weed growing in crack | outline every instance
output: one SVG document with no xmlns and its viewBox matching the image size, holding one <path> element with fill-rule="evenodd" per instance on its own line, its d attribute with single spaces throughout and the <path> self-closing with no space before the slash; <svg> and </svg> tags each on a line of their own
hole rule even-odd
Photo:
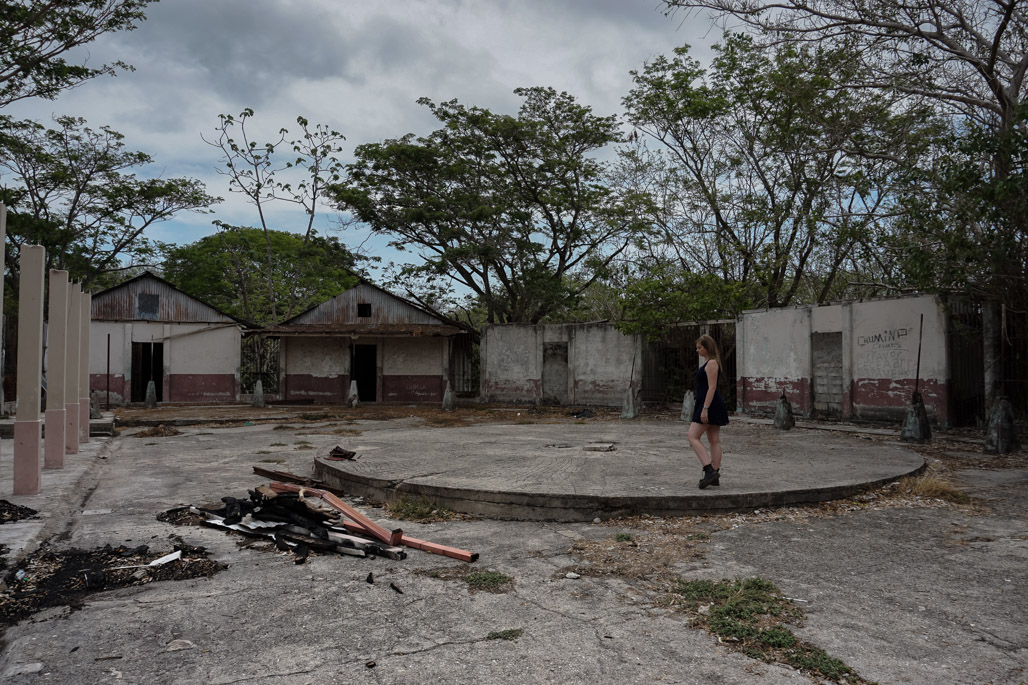
<svg viewBox="0 0 1028 685">
<path fill-rule="evenodd" d="M 412 521 L 425 523 L 450 520 L 456 517 L 455 513 L 447 507 L 423 496 L 405 495 L 385 504 L 386 511 L 395 519 Z"/>
<path fill-rule="evenodd" d="M 494 631 L 489 633 L 486 637 L 487 640 L 515 640 L 524 634 L 523 629 L 506 629 L 508 630 Z"/>
<path fill-rule="evenodd" d="M 702 580 L 686 581 L 679 578 L 665 603 L 686 611 L 692 618 L 694 624 L 702 627 L 720 638 L 722 642 L 752 658 L 771 663 L 786 663 L 815 676 L 839 683 L 863 684 L 867 682 L 840 660 L 832 658 L 824 650 L 799 640 L 783 623 L 801 624 L 803 617 L 802 611 L 785 598 L 772 582 L 759 578 L 741 579 L 716 581 Z"/>
</svg>

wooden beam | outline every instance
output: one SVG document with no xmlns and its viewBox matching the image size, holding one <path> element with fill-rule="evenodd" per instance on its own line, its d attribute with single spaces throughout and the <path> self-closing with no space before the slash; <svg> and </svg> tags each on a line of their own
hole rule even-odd
<svg viewBox="0 0 1028 685">
<path fill-rule="evenodd" d="M 309 488 L 314 487 L 341 496 L 345 495 L 343 490 L 326 485 L 321 480 L 300 476 L 287 472 L 270 469 L 259 466 L 253 466 L 253 472 L 257 475 L 283 482 L 299 484 Z"/>
<path fill-rule="evenodd" d="M 403 535 L 400 540 L 399 544 L 431 553 L 438 554 L 470 563 L 478 560 L 479 554 L 465 550 L 451 547 Z M 349 521 L 342 521 L 343 525 L 351 531 L 367 534 L 370 532 L 359 524 Z"/>
</svg>

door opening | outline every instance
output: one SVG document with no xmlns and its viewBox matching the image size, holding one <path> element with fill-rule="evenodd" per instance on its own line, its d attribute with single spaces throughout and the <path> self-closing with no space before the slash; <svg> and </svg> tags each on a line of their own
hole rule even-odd
<svg viewBox="0 0 1028 685">
<path fill-rule="evenodd" d="M 153 380 L 155 385 L 157 402 L 163 402 L 163 343 L 134 343 L 132 345 L 132 357 L 131 402 L 144 402 L 146 398 L 146 389 L 149 381 Z"/>
<path fill-rule="evenodd" d="M 353 355 L 351 367 L 351 378 L 357 383 L 358 397 L 361 402 L 377 402 L 377 347 L 373 344 L 353 345 Z"/>
</svg>

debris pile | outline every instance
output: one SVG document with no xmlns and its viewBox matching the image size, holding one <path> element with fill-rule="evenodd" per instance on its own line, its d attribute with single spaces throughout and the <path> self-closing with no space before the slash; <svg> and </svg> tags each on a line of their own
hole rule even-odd
<svg viewBox="0 0 1028 685">
<path fill-rule="evenodd" d="M 57 551 L 45 546 L 19 563 L 5 575 L 6 590 L 0 591 L 0 630 L 44 608 L 60 606 L 78 607 L 86 596 L 95 592 L 165 580 L 178 580 L 212 576 L 226 567 L 210 559 L 205 548 L 176 542 L 171 553 L 153 552 L 145 545 L 133 548 L 107 545 L 94 550 L 72 549 Z"/>
<path fill-rule="evenodd" d="M 15 504 L 5 500 L 0 500 L 0 524 L 18 521 L 24 519 L 35 517 L 39 512 L 30 508 Z"/>
<path fill-rule="evenodd" d="M 405 546 L 469 562 L 477 560 L 479 554 L 408 537 L 400 529 L 388 530 L 371 520 L 327 490 L 282 482 L 272 482 L 248 492 L 249 498 L 222 497 L 222 507 L 188 507 L 181 510 L 203 515 L 205 524 L 238 532 L 248 536 L 269 538 L 279 550 L 292 552 L 296 564 L 304 564 L 311 552 L 330 552 L 359 557 L 378 556 L 399 560 L 406 558 Z M 166 513 L 169 518 L 180 518 L 172 515 L 175 510 Z"/>
<path fill-rule="evenodd" d="M 182 432 L 173 426 L 166 426 L 162 423 L 157 426 L 145 429 L 136 433 L 134 437 L 141 438 L 166 437 L 180 435 Z"/>
</svg>

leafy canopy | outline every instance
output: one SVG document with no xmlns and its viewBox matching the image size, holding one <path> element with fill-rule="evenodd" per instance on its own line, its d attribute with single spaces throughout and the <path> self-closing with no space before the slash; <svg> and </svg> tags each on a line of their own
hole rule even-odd
<svg viewBox="0 0 1028 685">
<path fill-rule="evenodd" d="M 354 258 L 336 238 L 311 234 L 309 238 L 289 232 L 248 227 L 238 227 L 220 223 L 218 232 L 187 245 L 169 249 L 164 264 L 165 276 L 183 290 L 238 318 L 260 325 L 277 323 L 273 300 L 269 300 L 265 273 L 267 240 L 271 243 L 273 262 L 272 297 L 280 301 L 287 299 L 291 292 L 295 293 L 298 312 L 312 307 L 356 285 L 358 280 L 351 270 Z"/>
<path fill-rule="evenodd" d="M 524 101 L 517 115 L 497 114 L 483 108 L 459 104 L 456 100 L 439 104 L 421 99 L 443 126 L 426 137 L 405 136 L 382 143 L 359 145 L 345 181 L 331 190 L 340 207 L 376 232 L 392 236 L 391 246 L 414 252 L 420 261 L 403 266 L 398 278 L 412 296 L 431 307 L 449 294 L 447 285 L 456 284 L 470 290 L 487 310 L 487 322 L 536 322 L 571 302 L 608 269 L 611 262 L 645 226 L 638 220 L 642 196 L 622 193 L 611 185 L 608 166 L 592 157 L 595 152 L 622 139 L 614 116 L 600 117 L 569 95 L 549 88 L 516 89 Z"/>
</svg>

